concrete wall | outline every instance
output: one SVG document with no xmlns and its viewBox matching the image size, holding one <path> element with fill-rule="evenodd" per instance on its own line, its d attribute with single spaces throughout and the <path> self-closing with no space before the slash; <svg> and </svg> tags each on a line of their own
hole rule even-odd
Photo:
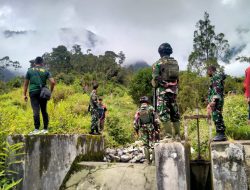
<svg viewBox="0 0 250 190">
<path fill-rule="evenodd" d="M 155 166 L 147 165 L 143 164 L 127 163 L 116 163 L 94 162 L 84 162 L 79 164 L 82 168 L 78 172 L 74 172 L 66 182 L 65 185 L 64 190 L 92 190 L 96 189 L 105 190 L 157 190 L 156 183 L 156 175 Z"/>
<path fill-rule="evenodd" d="M 186 190 L 190 189 L 190 167 L 189 163 L 190 155 L 190 147 L 181 143 L 175 142 L 171 142 L 173 143 L 159 143 L 155 145 L 155 159 L 157 178 L 157 184 L 158 190 L 169 190 L 167 189 L 176 190 Z"/>
<path fill-rule="evenodd" d="M 7 140 L 10 143 L 24 142 L 24 151 L 25 155 L 21 159 L 23 160 L 23 164 L 16 167 L 14 169 L 19 172 L 19 177 L 23 178 L 23 180 L 18 189 L 27 190 L 58 190 L 63 182 L 64 179 L 71 167 L 74 161 L 87 160 L 103 160 L 104 145 L 104 141 L 101 136 L 81 135 L 42 135 L 30 136 L 16 135 L 14 136 L 9 136 Z"/>
<path fill-rule="evenodd" d="M 210 147 L 211 151 L 211 165 L 213 185 L 214 190 L 225 190 L 223 189 L 232 190 L 245 190 L 250 189 L 250 141 L 236 141 L 232 142 L 215 142 L 211 143 Z"/>
</svg>

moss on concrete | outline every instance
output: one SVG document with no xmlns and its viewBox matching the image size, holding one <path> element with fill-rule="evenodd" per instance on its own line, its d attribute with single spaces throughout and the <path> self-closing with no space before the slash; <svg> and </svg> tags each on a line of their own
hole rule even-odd
<svg viewBox="0 0 250 190">
<path fill-rule="evenodd" d="M 60 190 L 65 190 L 66 188 L 65 186 L 67 182 L 71 175 L 83 169 L 86 166 L 81 166 L 77 164 L 83 161 L 101 161 L 103 160 L 104 152 L 105 151 L 100 148 L 103 146 L 103 137 L 99 135 L 82 135 L 77 138 L 77 149 L 83 148 L 85 145 L 87 148 L 86 153 L 78 156 L 77 156 L 71 166 L 69 171 L 63 181 L 62 185 L 60 186 Z M 96 146 L 99 149 L 95 150 Z"/>
<path fill-rule="evenodd" d="M 49 166 L 51 155 L 51 144 L 52 138 L 48 135 L 44 136 L 39 136 L 40 140 L 40 144 L 39 148 L 40 152 L 40 167 L 39 174 L 40 172 L 40 177 L 42 176 L 43 172 L 47 171 L 47 170 Z"/>
</svg>

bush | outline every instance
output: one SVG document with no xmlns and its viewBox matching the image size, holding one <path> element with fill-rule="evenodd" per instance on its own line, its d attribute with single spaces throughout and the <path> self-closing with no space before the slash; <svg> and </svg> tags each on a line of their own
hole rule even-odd
<svg viewBox="0 0 250 190">
<path fill-rule="evenodd" d="M 58 84 L 55 88 L 55 89 L 52 95 L 52 99 L 56 102 L 58 102 L 67 98 L 71 95 L 73 95 L 75 93 L 74 89 L 73 89 L 70 87 L 60 84 Z"/>
<path fill-rule="evenodd" d="M 108 117 L 107 120 L 107 124 L 108 128 L 107 130 L 110 137 L 118 144 L 123 145 L 129 142 L 131 142 L 131 134 L 123 128 L 120 124 L 121 123 L 119 118 L 115 116 L 111 117 Z"/>
<path fill-rule="evenodd" d="M 0 158 L 0 189 L 7 190 L 13 189 L 15 187 L 20 183 L 22 179 L 15 180 L 15 174 L 18 174 L 10 169 L 17 165 L 15 164 L 20 164 L 22 161 L 17 160 L 18 157 L 24 153 L 20 153 L 20 151 L 23 147 L 23 143 L 19 143 L 11 145 L 7 142 L 6 141 L 3 145 L 2 143 Z"/>
<path fill-rule="evenodd" d="M 52 96 L 52 100 L 49 101 L 47 106 L 50 119 L 49 130 L 51 134 L 69 134 L 76 133 L 85 134 L 90 131 L 90 125 L 91 117 L 87 110 L 90 97 L 86 94 L 76 92 L 74 85 L 68 86 L 60 84 L 55 87 L 55 92 Z M 109 94 L 103 94 L 103 102 L 107 107 L 108 110 L 106 118 L 107 120 L 105 124 L 104 131 L 106 146 L 119 146 L 120 143 L 125 144 L 132 141 L 131 135 L 133 134 L 133 118 L 136 108 L 130 96 L 126 93 L 126 89 L 121 86 L 115 86 L 112 84 L 107 84 L 107 89 L 111 86 L 115 87 L 114 92 L 118 92 L 122 94 L 122 96 L 108 93 L 108 91 L 102 91 Z M 22 98 L 22 89 L 20 88 L 12 91 L 6 94 L 0 95 L 0 132 L 1 130 L 0 139 L 0 144 L 5 140 L 7 135 L 14 134 L 27 134 L 34 129 L 32 109 L 30 103 L 26 103 Z M 120 134 L 116 137 L 117 132 Z"/>
<path fill-rule="evenodd" d="M 248 109 L 247 104 L 243 95 L 230 95 L 225 98 L 225 101 L 223 111 L 223 116 L 226 128 L 226 134 L 229 140 L 250 140 L 250 128 L 247 122 Z M 209 158 L 209 131 L 208 124 L 206 120 L 200 120 L 200 133 L 201 149 L 201 153 L 203 158 Z M 192 154 L 192 158 L 197 158 L 198 153 L 197 140 L 197 132 L 196 121 L 188 121 L 188 131 L 192 148 L 196 151 Z M 189 110 L 183 115 L 191 115 L 195 114 Z M 205 109 L 201 109 L 199 114 L 206 114 Z M 213 137 L 216 133 L 216 129 L 213 123 Z M 182 129 L 183 131 L 183 126 Z"/>
<path fill-rule="evenodd" d="M 231 138 L 237 140 L 249 140 L 250 138 L 250 128 L 247 122 L 248 111 L 247 103 L 243 95 L 229 95 L 225 100 L 224 109 L 223 114 L 226 127 L 226 134 Z"/>
<path fill-rule="evenodd" d="M 129 86 L 129 93 L 133 99 L 133 101 L 137 104 L 139 104 L 139 98 L 142 96 L 148 96 L 151 101 L 153 98 L 153 89 L 151 84 L 152 76 L 152 69 L 150 68 L 144 68 L 137 72 L 133 77 Z"/>
</svg>

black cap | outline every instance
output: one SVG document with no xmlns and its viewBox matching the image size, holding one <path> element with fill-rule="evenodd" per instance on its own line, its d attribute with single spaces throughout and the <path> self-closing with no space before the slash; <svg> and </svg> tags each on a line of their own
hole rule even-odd
<svg viewBox="0 0 250 190">
<path fill-rule="evenodd" d="M 43 64 L 43 58 L 41 57 L 36 57 L 35 62 L 35 64 Z"/>
</svg>

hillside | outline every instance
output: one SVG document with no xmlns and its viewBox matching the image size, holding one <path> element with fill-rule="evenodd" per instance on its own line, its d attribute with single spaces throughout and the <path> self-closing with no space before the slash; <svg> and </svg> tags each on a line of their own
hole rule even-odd
<svg viewBox="0 0 250 190">
<path fill-rule="evenodd" d="M 52 98 L 48 104 L 48 111 L 50 118 L 49 130 L 50 134 L 65 133 L 79 133 L 87 134 L 90 130 L 90 115 L 87 110 L 89 99 L 89 94 L 83 94 L 80 86 L 67 86 L 59 83 L 56 88 Z M 108 110 L 106 122 L 106 127 L 104 133 L 106 140 L 107 140 L 106 145 L 111 146 L 115 146 L 134 141 L 133 130 L 133 118 L 136 107 L 132 102 L 131 97 L 127 95 L 127 90 L 120 86 L 117 86 L 113 91 L 113 93 L 103 96 L 104 100 L 103 102 L 107 105 Z M 12 134 L 27 134 L 34 129 L 33 124 L 33 115 L 30 102 L 26 103 L 22 98 L 22 89 L 21 88 L 13 90 L 12 92 L 0 96 L 0 126 L 1 136 Z M 101 85 L 100 94 L 104 90 Z"/>
</svg>

